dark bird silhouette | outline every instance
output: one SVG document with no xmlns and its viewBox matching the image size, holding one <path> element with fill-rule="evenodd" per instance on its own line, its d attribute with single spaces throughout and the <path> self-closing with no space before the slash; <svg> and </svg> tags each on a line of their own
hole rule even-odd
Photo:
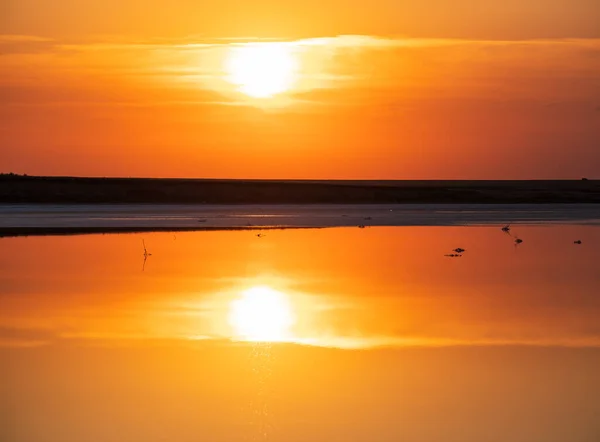
<svg viewBox="0 0 600 442">
<path fill-rule="evenodd" d="M 582 243 L 582 241 L 581 240 L 578 240 L 574 241 L 574 245 L 575 244 L 581 245 Z"/>
<path fill-rule="evenodd" d="M 510 233 L 510 225 L 503 226 L 501 230 L 506 233 Z"/>
<path fill-rule="evenodd" d="M 443 256 L 455 258 L 462 257 L 462 255 L 460 254 L 447 254 Z"/>
<path fill-rule="evenodd" d="M 148 253 L 147 248 L 146 248 L 144 239 L 142 239 L 143 246 L 144 250 L 144 255 L 143 253 L 144 258 L 143 262 L 142 271 L 145 271 L 145 265 L 147 260 L 149 256 L 153 256 L 152 255 L 151 253 Z"/>
<path fill-rule="evenodd" d="M 146 248 L 144 239 L 142 239 L 143 246 L 144 250 L 144 255 L 145 257 L 152 256 L 152 254 L 150 253 L 148 253 L 147 248 Z"/>
<path fill-rule="evenodd" d="M 261 233 L 260 233 L 256 235 L 258 238 L 262 238 L 266 236 L 267 235 L 265 235 Z"/>
<path fill-rule="evenodd" d="M 524 241 L 522 239 L 518 238 L 515 239 L 515 244 L 520 244 Z"/>
<path fill-rule="evenodd" d="M 459 248 L 452 250 L 458 254 L 463 254 L 461 253 L 465 252 L 465 249 Z"/>
</svg>

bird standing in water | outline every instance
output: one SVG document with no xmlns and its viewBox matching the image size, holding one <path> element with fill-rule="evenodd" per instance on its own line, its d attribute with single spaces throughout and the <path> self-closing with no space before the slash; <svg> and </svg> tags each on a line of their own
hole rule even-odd
<svg viewBox="0 0 600 442">
<path fill-rule="evenodd" d="M 152 254 L 150 253 L 148 253 L 147 248 L 146 248 L 144 239 L 142 239 L 143 246 L 144 250 L 144 257 L 152 256 Z"/>
<path fill-rule="evenodd" d="M 144 250 L 144 255 L 143 253 L 144 259 L 142 269 L 142 271 L 145 271 L 145 265 L 147 260 L 149 256 L 153 256 L 152 255 L 151 253 L 148 253 L 147 248 L 146 248 L 144 239 L 142 239 L 143 246 Z"/>
</svg>

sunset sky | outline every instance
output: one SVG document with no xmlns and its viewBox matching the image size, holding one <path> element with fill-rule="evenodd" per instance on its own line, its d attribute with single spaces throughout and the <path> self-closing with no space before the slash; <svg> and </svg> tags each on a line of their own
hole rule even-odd
<svg viewBox="0 0 600 442">
<path fill-rule="evenodd" d="M 424 179 L 597 178 L 600 162 L 600 6 L 597 0 L 542 0 L 486 2 L 472 0 L 408 2 L 385 0 L 354 2 L 336 0 L 182 1 L 8 0 L 0 3 L 0 172 L 59 175 L 257 178 Z"/>
</svg>

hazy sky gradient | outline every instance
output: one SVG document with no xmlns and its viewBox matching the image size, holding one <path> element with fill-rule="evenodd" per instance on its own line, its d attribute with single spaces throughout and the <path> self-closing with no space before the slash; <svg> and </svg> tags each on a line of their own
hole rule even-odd
<svg viewBox="0 0 600 442">
<path fill-rule="evenodd" d="M 0 171 L 38 174 L 124 176 L 273 178 L 384 178 L 388 179 L 575 178 L 596 176 L 600 166 L 600 52 L 599 7 L 596 1 L 495 2 L 484 7 L 476 1 L 411 3 L 381 1 L 359 6 L 339 1 L 271 2 L 154 2 L 151 8 L 145 2 L 39 1 L 4 2 L 0 24 Z M 247 99 L 225 80 L 224 64 L 233 44 L 261 37 L 289 40 L 300 66 L 294 88 L 273 103 Z"/>
<path fill-rule="evenodd" d="M 307 37 L 343 34 L 404 35 L 415 37 L 498 39 L 600 37 L 598 22 L 600 15 L 600 6 L 596 0 L 511 0 L 491 2 L 476 0 L 436 0 L 418 1 L 376 0 L 368 2 L 351 2 L 344 0 L 259 0 L 248 2 L 233 0 L 212 0 L 199 2 L 195 0 L 157 0 L 150 4 L 143 0 L 107 0 L 100 2 L 93 0 L 10 0 L 3 2 L 2 25 L 4 33 L 19 34 L 38 34 L 52 36 L 79 36 L 93 34 L 107 34 L 182 37 L 196 35 L 215 37 L 232 36 Z"/>
</svg>

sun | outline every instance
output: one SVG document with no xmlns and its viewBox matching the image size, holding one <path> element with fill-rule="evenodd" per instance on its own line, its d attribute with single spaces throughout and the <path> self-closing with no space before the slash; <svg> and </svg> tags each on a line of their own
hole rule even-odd
<svg viewBox="0 0 600 442">
<path fill-rule="evenodd" d="M 270 98 L 287 91 L 292 87 L 296 79 L 297 61 L 290 45 L 283 43 L 249 43 L 241 46 L 236 46 L 231 48 L 226 60 L 227 80 L 236 86 L 238 91 L 253 98 Z"/>
<path fill-rule="evenodd" d="M 229 322 L 238 337 L 244 340 L 256 342 L 271 342 L 284 341 L 290 338 L 290 329 L 294 322 L 294 318 L 291 306 L 286 295 L 265 286 L 258 286 L 244 291 L 239 298 L 233 301 L 230 306 Z"/>
</svg>

